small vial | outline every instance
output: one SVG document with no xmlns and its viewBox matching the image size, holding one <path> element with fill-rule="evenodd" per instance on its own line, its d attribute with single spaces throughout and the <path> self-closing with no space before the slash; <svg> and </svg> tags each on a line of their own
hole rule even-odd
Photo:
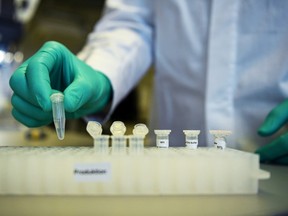
<svg viewBox="0 0 288 216">
<path fill-rule="evenodd" d="M 126 150 L 127 140 L 126 136 L 122 135 L 120 135 L 116 136 L 118 135 L 110 137 L 112 138 L 112 153 L 115 154 L 115 153 L 117 154 L 121 154 L 126 153 Z"/>
<path fill-rule="evenodd" d="M 112 140 L 112 153 L 117 153 L 117 154 L 121 153 L 125 153 L 126 151 L 126 141 L 127 141 L 125 136 L 124 135 L 126 131 L 126 127 L 124 123 L 120 121 L 116 121 L 114 122 L 113 122 L 110 128 L 110 130 L 113 136 L 111 136 Z"/>
<path fill-rule="evenodd" d="M 156 146 L 160 148 L 168 148 L 169 146 L 169 135 L 171 131 L 172 130 L 154 130 L 154 131 L 156 135 Z"/>
<path fill-rule="evenodd" d="M 139 153 L 143 151 L 144 147 L 144 140 L 146 135 L 148 134 L 149 130 L 145 124 L 140 123 L 135 125 L 133 131 L 132 130 L 133 135 L 129 136 L 129 149 L 131 153 Z"/>
<path fill-rule="evenodd" d="M 183 130 L 183 131 L 185 135 L 185 144 L 187 148 L 192 149 L 197 149 L 198 145 L 198 135 L 200 134 L 200 130 Z"/>
<path fill-rule="evenodd" d="M 108 153 L 109 151 L 109 140 L 110 136 L 108 135 L 99 135 L 95 137 L 94 138 L 94 148 L 96 153 Z"/>
<path fill-rule="evenodd" d="M 132 153 L 139 153 L 143 152 L 144 148 L 144 137 L 141 135 L 132 135 L 130 136 L 129 137 L 129 152 Z"/>
<path fill-rule="evenodd" d="M 120 121 L 114 121 L 111 126 L 110 129 L 110 130 L 112 134 L 117 136 L 118 135 L 124 135 L 126 131 L 126 127 L 124 123 Z"/>
<path fill-rule="evenodd" d="M 87 132 L 95 139 L 97 137 L 102 134 L 102 127 L 100 123 L 96 121 L 89 121 L 86 128 Z"/>
<path fill-rule="evenodd" d="M 65 136 L 65 120 L 66 122 L 65 116 L 65 112 L 63 100 L 64 100 L 64 95 L 61 93 L 55 93 L 50 96 L 50 98 L 52 105 L 53 119 L 57 135 L 57 136 L 59 140 L 63 140 Z"/>
<path fill-rule="evenodd" d="M 226 147 L 226 137 L 231 134 L 231 131 L 225 130 L 210 130 L 210 135 L 211 133 L 214 137 L 214 144 L 215 148 L 220 149 L 225 149 Z"/>
<path fill-rule="evenodd" d="M 109 149 L 109 135 L 102 135 L 102 126 L 99 122 L 95 121 L 89 121 L 86 128 L 87 132 L 93 137 L 94 141 L 94 148 L 97 153 L 108 153 Z"/>
<path fill-rule="evenodd" d="M 132 130 L 133 134 L 133 135 L 137 135 L 145 137 L 149 132 L 149 130 L 145 124 L 139 123 L 140 124 L 136 124 L 134 127 L 133 132 Z"/>
</svg>

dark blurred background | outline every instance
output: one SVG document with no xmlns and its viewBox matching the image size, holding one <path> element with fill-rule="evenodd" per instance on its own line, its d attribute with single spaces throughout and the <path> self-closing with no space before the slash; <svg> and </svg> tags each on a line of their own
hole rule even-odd
<svg viewBox="0 0 288 216">
<path fill-rule="evenodd" d="M 105 0 L 40 0 L 0 0 L 1 6 L 1 19 L 0 36 L 1 46 L 5 50 L 13 53 L 18 52 L 23 53 L 23 60 L 27 59 L 37 51 L 42 45 L 46 41 L 54 40 L 64 44 L 75 54 L 80 51 L 85 43 L 87 36 L 93 29 L 93 27 L 101 15 Z M 109 122 L 103 125 L 105 131 L 109 133 L 108 129 L 113 121 L 118 120 L 122 121 L 129 126 L 138 123 L 146 123 L 149 115 L 149 107 L 152 83 L 151 72 L 149 72 L 140 83 L 117 108 L 113 114 Z M 86 123 L 81 119 L 76 120 L 67 120 L 67 130 L 69 130 L 86 133 Z M 25 12 L 33 3 L 34 10 L 29 19 L 21 17 L 17 19 L 17 11 L 22 10 Z"/>
</svg>

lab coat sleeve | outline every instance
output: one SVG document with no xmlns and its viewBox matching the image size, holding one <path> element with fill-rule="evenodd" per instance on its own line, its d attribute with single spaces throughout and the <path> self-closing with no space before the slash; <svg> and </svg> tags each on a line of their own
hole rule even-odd
<svg viewBox="0 0 288 216">
<path fill-rule="evenodd" d="M 89 65 L 95 69 L 102 72 L 110 79 L 113 90 L 113 98 L 110 110 L 107 119 L 117 105 L 129 92 L 137 83 L 150 66 L 152 59 L 152 36 L 153 28 L 151 23 L 152 12 L 149 1 L 139 0 L 108 0 L 106 3 L 102 18 L 100 20 L 96 25 L 93 32 L 88 37 L 87 43 L 78 55 L 79 58 L 83 60 Z"/>
</svg>

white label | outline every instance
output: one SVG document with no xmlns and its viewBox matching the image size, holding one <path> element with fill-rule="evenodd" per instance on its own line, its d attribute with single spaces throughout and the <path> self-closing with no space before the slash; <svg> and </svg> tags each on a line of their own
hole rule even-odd
<svg viewBox="0 0 288 216">
<path fill-rule="evenodd" d="M 157 147 L 168 148 L 169 146 L 169 139 L 157 139 Z"/>
<path fill-rule="evenodd" d="M 225 140 L 221 139 L 217 139 L 217 137 L 214 141 L 214 143 L 215 147 L 221 149 L 225 149 L 226 145 L 226 144 Z"/>
<path fill-rule="evenodd" d="M 193 139 L 189 140 L 191 139 L 186 139 L 186 142 L 185 143 L 188 148 L 196 149 L 198 145 L 198 140 L 197 139 Z"/>
<path fill-rule="evenodd" d="M 74 177 L 76 181 L 81 182 L 106 182 L 111 180 L 111 164 L 106 162 L 104 163 L 99 163 L 75 164 L 74 167 Z"/>
</svg>

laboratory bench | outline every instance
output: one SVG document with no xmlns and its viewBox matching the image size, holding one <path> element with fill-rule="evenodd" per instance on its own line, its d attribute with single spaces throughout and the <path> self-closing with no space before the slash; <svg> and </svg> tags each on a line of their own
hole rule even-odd
<svg viewBox="0 0 288 216">
<path fill-rule="evenodd" d="M 92 215 L 123 215 L 127 216 L 131 215 L 136 216 L 162 215 L 169 216 L 175 215 L 179 216 L 186 215 L 273 215 L 288 215 L 288 166 L 281 166 L 262 164 L 261 169 L 268 171 L 271 175 L 270 179 L 259 181 L 259 190 L 258 194 L 248 195 L 187 195 L 183 196 L 179 195 L 131 196 L 111 196 L 107 195 L 101 196 L 89 196 L 73 195 L 75 196 L 50 195 L 46 196 L 42 195 L 4 195 L 0 196 L 0 215 L 6 216 L 13 215 L 17 216 L 20 215 L 26 216 L 39 215 L 43 216 L 48 215 L 83 215 L 87 216 Z M 26 143 L 26 145 L 38 145 L 55 139 L 56 135 L 49 135 L 42 141 L 30 141 L 24 136 L 17 136 L 7 133 L 1 133 L 1 143 Z M 92 145 L 91 137 L 84 135 L 72 133 L 68 133 L 65 139 L 70 145 Z M 60 142 L 53 140 L 53 143 L 59 144 Z"/>
</svg>

